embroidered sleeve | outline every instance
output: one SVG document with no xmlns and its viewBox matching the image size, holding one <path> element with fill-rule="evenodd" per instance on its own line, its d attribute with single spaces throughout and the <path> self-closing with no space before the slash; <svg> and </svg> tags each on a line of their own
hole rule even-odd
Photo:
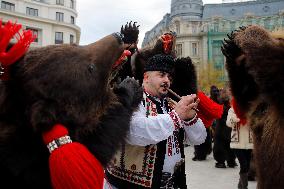
<svg viewBox="0 0 284 189">
<path fill-rule="evenodd" d="M 170 115 L 168 114 L 159 114 L 155 116 L 153 116 L 149 115 L 147 118 L 145 114 L 146 110 L 142 103 L 139 107 L 139 110 L 133 114 L 132 119 L 130 123 L 130 129 L 128 134 L 127 141 L 129 144 L 134 145 L 144 146 L 152 144 L 156 144 L 161 141 L 166 139 L 170 136 L 173 135 L 174 130 L 175 130 L 173 125 L 174 125 L 173 121 Z"/>
<path fill-rule="evenodd" d="M 186 127 L 191 126 L 192 126 L 197 122 L 198 118 L 197 114 L 195 114 L 195 115 L 191 120 L 187 121 L 182 121 L 182 123 L 185 127 L 188 126 Z"/>
<path fill-rule="evenodd" d="M 191 123 L 192 123 L 192 125 L 184 127 L 185 133 L 185 142 L 189 144 L 198 145 L 204 143 L 207 135 L 205 126 L 204 125 L 201 119 L 199 118 L 194 118 Z M 196 119 L 196 121 L 194 120 Z"/>
<path fill-rule="evenodd" d="M 175 130 L 179 130 L 177 129 L 181 128 L 181 124 L 182 126 L 181 121 L 181 120 L 175 110 L 173 110 L 169 112 L 169 114 L 171 118 L 174 123 Z"/>
</svg>

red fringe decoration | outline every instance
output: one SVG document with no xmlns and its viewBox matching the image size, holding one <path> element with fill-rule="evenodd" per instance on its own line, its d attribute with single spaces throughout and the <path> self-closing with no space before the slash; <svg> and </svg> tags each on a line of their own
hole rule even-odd
<svg viewBox="0 0 284 189">
<path fill-rule="evenodd" d="M 240 120 L 240 125 L 245 125 L 247 122 L 245 113 L 241 111 L 241 110 L 235 99 L 236 98 L 232 98 L 231 103 L 235 113 L 236 113 L 237 116 Z"/>
<path fill-rule="evenodd" d="M 29 47 L 36 37 L 31 30 L 23 30 L 22 34 L 19 32 L 23 25 L 15 23 L 14 24 L 10 21 L 9 21 L 4 25 L 2 25 L 2 20 L 0 20 L 0 62 L 2 66 L 4 69 L 4 73 L 1 77 L 2 80 L 8 80 L 9 78 L 9 66 L 14 63 L 25 54 Z M 7 53 L 6 50 L 10 41 L 13 37 L 15 37 L 17 41 Z"/>
<path fill-rule="evenodd" d="M 132 53 L 128 50 L 124 50 L 124 51 L 120 57 L 115 63 L 114 65 L 113 63 L 112 69 L 115 69 L 122 64 L 127 61 L 127 56 L 130 56 L 131 54 Z"/>
<path fill-rule="evenodd" d="M 163 49 L 165 54 L 170 54 L 172 50 L 172 48 L 174 37 L 172 34 L 168 33 L 164 34 L 161 36 L 161 38 L 163 41 Z"/>
<path fill-rule="evenodd" d="M 98 160 L 91 154 L 85 146 L 76 142 L 63 145 L 51 152 L 49 159 L 50 172 L 52 184 L 54 189 L 102 189 L 104 181 L 104 171 L 102 166 Z M 54 140 L 64 136 L 68 135 L 68 131 L 63 125 L 58 124 L 53 127 L 51 131 L 45 132 L 43 135 L 43 139 L 46 145 L 47 144 Z"/>
<path fill-rule="evenodd" d="M 222 117 L 223 111 L 223 105 L 221 105 L 215 102 L 204 94 L 203 92 L 199 91 L 198 93 L 198 97 L 200 100 L 199 104 L 198 105 L 199 112 L 197 112 L 198 116 L 202 121 L 206 128 L 208 128 L 212 126 L 214 119 L 219 119 Z"/>
</svg>

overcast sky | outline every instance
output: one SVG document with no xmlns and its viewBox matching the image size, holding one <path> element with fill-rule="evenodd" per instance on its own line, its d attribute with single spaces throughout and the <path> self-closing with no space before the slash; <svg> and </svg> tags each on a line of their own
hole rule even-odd
<svg viewBox="0 0 284 189">
<path fill-rule="evenodd" d="M 137 21 L 140 25 L 139 46 L 140 46 L 146 32 L 153 28 L 163 17 L 166 13 L 170 13 L 170 8 L 171 0 L 77 0 L 77 9 L 78 13 L 77 24 L 81 29 L 80 44 L 83 45 L 91 43 L 111 33 L 119 31 L 122 24 L 125 24 L 128 20 Z M 203 0 L 203 4 L 214 3 L 221 3 L 223 0 Z"/>
</svg>

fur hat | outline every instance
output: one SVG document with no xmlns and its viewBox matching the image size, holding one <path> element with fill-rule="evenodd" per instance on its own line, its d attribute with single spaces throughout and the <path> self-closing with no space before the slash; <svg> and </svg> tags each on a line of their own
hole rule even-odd
<svg viewBox="0 0 284 189">
<path fill-rule="evenodd" d="M 145 73 L 147 71 L 163 71 L 168 73 L 173 74 L 174 70 L 175 61 L 174 60 L 173 56 L 169 55 L 161 54 L 157 54 L 150 58 L 146 63 L 144 69 Z"/>
</svg>

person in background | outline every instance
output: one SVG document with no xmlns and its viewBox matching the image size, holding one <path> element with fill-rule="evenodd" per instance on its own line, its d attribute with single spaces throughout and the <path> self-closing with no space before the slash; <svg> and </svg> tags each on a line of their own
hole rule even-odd
<svg viewBox="0 0 284 189">
<path fill-rule="evenodd" d="M 235 161 L 235 155 L 233 151 L 230 147 L 231 137 L 231 128 L 226 126 L 226 123 L 228 112 L 231 106 L 230 105 L 230 90 L 228 85 L 225 85 L 223 89 L 221 90 L 220 91 L 220 95 L 219 102 L 224 105 L 223 106 L 223 113 L 221 119 L 217 119 L 216 122 L 216 126 L 214 134 L 213 155 L 213 156 L 216 161 L 215 167 L 218 168 L 226 168 L 225 161 L 227 161 L 227 166 L 233 168 L 237 165 Z"/>
<path fill-rule="evenodd" d="M 198 93 L 198 97 L 200 100 L 198 107 L 199 110 L 198 115 L 200 117 L 206 128 L 207 136 L 205 142 L 199 145 L 195 145 L 194 148 L 194 157 L 191 159 L 194 161 L 201 161 L 206 160 L 207 155 L 209 155 L 212 151 L 212 140 L 211 127 L 216 119 L 220 119 L 222 115 L 223 111 L 223 106 L 219 104 L 215 101 L 212 99 L 217 100 L 218 95 L 219 97 L 219 92 L 218 88 L 214 86 L 215 87 L 211 87 L 211 97 L 215 97 L 213 99 L 205 95 L 203 92 L 199 91 Z"/>
<path fill-rule="evenodd" d="M 239 174 L 240 176 L 238 184 L 238 189 L 247 189 L 248 187 L 248 174 L 250 166 L 250 162 L 252 153 L 253 146 L 252 133 L 248 125 L 247 124 L 246 119 L 242 118 L 242 113 L 239 112 L 240 111 L 233 98 L 232 103 L 233 107 L 229 109 L 226 124 L 228 127 L 232 128 L 231 139 L 230 147 L 233 149 L 236 156 L 240 164 L 240 170 Z M 237 115 L 235 112 L 238 112 L 238 116 Z"/>
</svg>

